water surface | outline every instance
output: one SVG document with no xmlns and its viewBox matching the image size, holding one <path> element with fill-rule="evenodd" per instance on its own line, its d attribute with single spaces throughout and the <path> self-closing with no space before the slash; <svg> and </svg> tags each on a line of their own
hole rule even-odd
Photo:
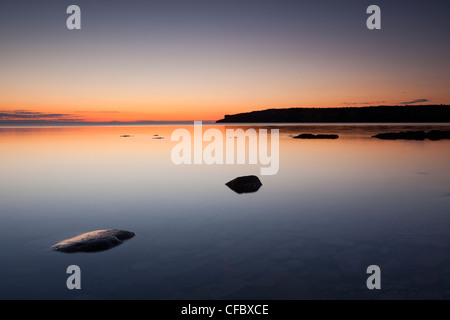
<svg viewBox="0 0 450 320">
<path fill-rule="evenodd" d="M 409 130 L 450 129 L 449 125 L 350 125 L 328 125 L 267 125 L 280 130 L 280 168 L 277 175 L 260 176 L 260 165 L 174 165 L 171 160 L 171 150 L 177 142 L 170 141 L 170 134 L 180 126 L 0 128 L 0 217 L 2 249 L 0 253 L 0 299 L 242 299 L 450 299 L 450 141 L 383 141 L 370 137 L 376 133 Z M 67 254 L 49 250 L 52 244 L 88 231 L 117 228 L 135 232 L 137 236 L 116 247 L 104 252 Z M 255 193 L 238 195 L 224 185 L 240 175 L 258 175 L 264 185 Z M 66 286 L 66 268 L 73 263 L 81 267 L 83 289 L 70 291 Z M 366 288 L 367 266 L 379 265 L 382 273 L 382 289 L 374 291 Z M 333 133 L 341 135 L 338 140 L 295 140 L 291 136 L 301 133 Z M 261 128 L 254 125 L 219 125 L 206 128 Z"/>
</svg>

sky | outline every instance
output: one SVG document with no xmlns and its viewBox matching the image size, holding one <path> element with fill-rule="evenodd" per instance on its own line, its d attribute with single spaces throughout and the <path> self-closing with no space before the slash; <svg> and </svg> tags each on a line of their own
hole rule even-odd
<svg viewBox="0 0 450 320">
<path fill-rule="evenodd" d="M 27 119 L 77 121 L 134 121 L 217 120 L 228 114 L 275 108 L 302 107 L 344 107 L 378 105 L 450 104 L 450 1 L 322 0 L 309 1 L 261 0 L 122 0 L 73 0 L 42 1 L 0 0 L 0 120 Z M 81 30 L 70 30 L 66 28 L 67 7 L 74 4 L 81 8 Z M 366 27 L 367 7 L 374 4 L 381 8 L 381 30 L 370 30 Z"/>
</svg>

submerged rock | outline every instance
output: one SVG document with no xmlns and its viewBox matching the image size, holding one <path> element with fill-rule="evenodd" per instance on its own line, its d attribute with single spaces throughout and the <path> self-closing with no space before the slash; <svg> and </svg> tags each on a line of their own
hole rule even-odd
<svg viewBox="0 0 450 320">
<path fill-rule="evenodd" d="M 239 194 L 245 193 L 249 193 L 258 191 L 262 184 L 259 178 L 253 175 L 248 175 L 250 176 L 244 176 L 238 177 L 226 183 L 227 186 L 234 191 Z"/>
<path fill-rule="evenodd" d="M 67 239 L 57 243 L 51 247 L 53 250 L 70 253 L 77 252 L 95 252 L 107 250 L 121 244 L 125 240 L 129 239 L 135 236 L 134 232 L 127 231 L 115 229 L 107 229 L 105 230 L 98 230 L 82 234 L 72 238 Z"/>
<path fill-rule="evenodd" d="M 338 139 L 339 137 L 338 135 L 332 134 L 316 134 L 318 135 L 310 134 L 302 134 L 292 137 L 295 139 Z"/>
<path fill-rule="evenodd" d="M 428 132 L 422 131 L 409 131 L 393 133 L 382 133 L 372 137 L 385 140 L 417 140 L 421 141 L 427 139 L 434 141 L 444 139 L 450 139 L 450 131 L 433 130 Z"/>
</svg>

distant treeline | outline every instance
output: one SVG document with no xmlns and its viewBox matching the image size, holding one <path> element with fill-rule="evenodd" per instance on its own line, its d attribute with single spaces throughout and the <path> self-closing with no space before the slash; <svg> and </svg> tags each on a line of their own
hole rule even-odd
<svg viewBox="0 0 450 320">
<path fill-rule="evenodd" d="M 365 122 L 372 123 L 403 123 L 412 122 L 416 123 L 433 122 L 450 122 L 450 105 L 417 105 L 415 106 L 378 106 L 364 107 L 324 108 L 299 108 L 277 109 L 271 109 L 231 115 L 225 115 L 225 118 L 217 121 L 217 123 L 249 123 L 253 122 L 264 123 L 308 123 L 312 122 L 319 123 L 342 122 L 355 123 Z"/>
</svg>

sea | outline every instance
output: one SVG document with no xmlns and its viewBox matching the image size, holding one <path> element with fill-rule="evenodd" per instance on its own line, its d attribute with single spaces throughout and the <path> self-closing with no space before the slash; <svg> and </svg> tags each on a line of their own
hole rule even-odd
<svg viewBox="0 0 450 320">
<path fill-rule="evenodd" d="M 234 299 L 268 300 L 351 299 L 450 299 L 450 140 L 431 141 L 381 140 L 372 136 L 384 132 L 450 130 L 450 124 L 205 124 L 202 132 L 213 129 L 224 134 L 230 129 L 279 131 L 277 157 L 279 166 L 276 173 L 263 175 L 260 169 L 267 166 L 259 161 L 240 163 L 174 163 L 173 150 L 181 141 L 171 139 L 175 130 L 181 129 L 194 135 L 194 125 L 186 125 L 0 127 L 0 299 L 86 299 L 203 300 Z M 103 229 L 120 229 L 135 232 L 134 237 L 111 249 L 97 252 L 64 253 L 52 250 L 51 245 L 83 233 Z M 263 185 L 255 192 L 238 194 L 225 184 L 239 176 L 257 175 Z M 79 266 L 81 289 L 68 289 L 68 266 Z M 301 133 L 339 134 L 339 139 L 293 139 Z M 202 151 L 212 142 L 202 141 Z"/>
</svg>

